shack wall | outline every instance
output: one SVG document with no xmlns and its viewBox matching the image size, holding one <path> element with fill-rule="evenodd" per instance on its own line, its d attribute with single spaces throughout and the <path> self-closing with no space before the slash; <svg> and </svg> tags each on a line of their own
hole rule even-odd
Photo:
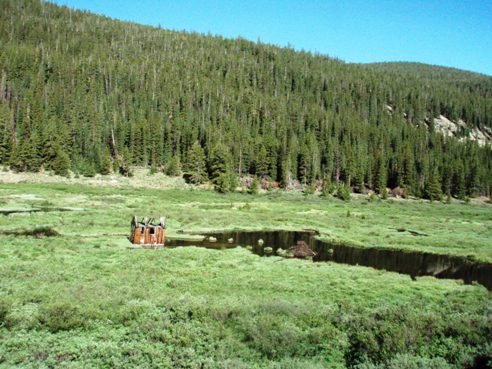
<svg viewBox="0 0 492 369">
<path fill-rule="evenodd" d="M 131 239 L 132 243 L 135 244 L 160 245 L 164 245 L 165 243 L 166 232 L 164 228 L 156 226 L 155 228 L 148 227 L 137 226 L 133 228 L 133 233 Z M 151 233 L 152 229 L 154 233 Z"/>
</svg>

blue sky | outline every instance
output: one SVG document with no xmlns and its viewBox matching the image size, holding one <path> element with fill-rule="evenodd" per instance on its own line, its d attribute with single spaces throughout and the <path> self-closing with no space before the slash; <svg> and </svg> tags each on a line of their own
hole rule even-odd
<svg viewBox="0 0 492 369">
<path fill-rule="evenodd" d="M 75 8 L 88 10 L 115 18 L 177 30 L 194 31 L 233 38 L 240 36 L 255 41 L 259 39 L 263 42 L 285 46 L 289 44 L 296 49 L 303 49 L 339 58 L 348 62 L 411 61 L 454 67 L 492 75 L 492 0 L 473 1 L 441 0 L 350 0 L 328 1 L 292 0 L 202 0 L 54 0 L 53 2 Z"/>
</svg>

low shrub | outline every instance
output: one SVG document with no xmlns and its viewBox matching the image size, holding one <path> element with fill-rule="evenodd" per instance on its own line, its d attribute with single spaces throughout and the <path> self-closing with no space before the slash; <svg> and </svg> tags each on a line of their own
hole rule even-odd
<svg viewBox="0 0 492 369">
<path fill-rule="evenodd" d="M 68 302 L 56 302 L 41 307 L 39 320 L 42 325 L 46 327 L 53 333 L 81 328 L 86 324 L 86 319 L 82 315 L 78 307 Z"/>
<path fill-rule="evenodd" d="M 4 299 L 0 299 L 0 326 L 4 324 L 6 316 L 10 312 L 11 306 L 11 302 L 9 301 Z"/>
<path fill-rule="evenodd" d="M 399 369 L 403 368 L 408 369 L 420 369 L 424 368 L 429 369 L 450 369 L 454 367 L 449 364 L 442 358 L 438 357 L 434 358 L 422 357 L 417 355 L 405 354 L 399 354 L 389 361 L 384 363 L 379 364 L 367 363 L 360 364 L 355 367 L 357 369 Z"/>
</svg>

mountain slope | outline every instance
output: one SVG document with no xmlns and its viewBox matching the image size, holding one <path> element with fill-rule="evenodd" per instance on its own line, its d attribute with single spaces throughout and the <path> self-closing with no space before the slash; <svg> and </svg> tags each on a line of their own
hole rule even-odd
<svg viewBox="0 0 492 369">
<path fill-rule="evenodd" d="M 462 82 L 466 83 L 473 82 L 478 82 L 488 86 L 489 92 L 492 87 L 492 78 L 484 74 L 447 67 L 414 62 L 384 62 L 380 63 L 374 63 L 358 64 L 378 71 L 402 74 L 423 79 L 431 79 L 446 80 L 446 82 Z"/>
<path fill-rule="evenodd" d="M 222 173 L 253 174 L 277 180 L 287 186 L 299 181 L 308 184 L 320 179 L 347 182 L 357 190 L 402 186 L 417 196 L 429 194 L 429 184 L 437 181 L 442 191 L 459 196 L 490 192 L 492 174 L 490 149 L 435 134 L 432 118 L 442 115 L 454 121 L 463 120 L 469 129 L 492 127 L 491 78 L 462 77 L 459 82 L 439 75 L 424 79 L 409 68 L 407 72 L 389 72 L 380 68 L 346 64 L 333 59 L 257 43 L 169 31 L 114 20 L 34 0 L 0 0 L 2 11 L 0 15 L 0 161 L 18 170 L 37 170 L 42 167 L 64 173 L 68 167 L 83 173 L 95 170 L 106 172 L 111 163 L 125 173 L 131 164 L 164 167 L 171 175 L 182 169 L 190 172 L 199 170 L 194 163 L 204 160 L 208 177 L 216 182 Z"/>
</svg>

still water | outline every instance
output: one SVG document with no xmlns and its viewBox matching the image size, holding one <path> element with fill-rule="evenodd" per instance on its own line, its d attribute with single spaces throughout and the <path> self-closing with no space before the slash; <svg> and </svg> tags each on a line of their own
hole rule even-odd
<svg viewBox="0 0 492 369">
<path fill-rule="evenodd" d="M 203 240 L 196 240 L 170 239 L 166 240 L 166 247 L 194 246 L 218 249 L 234 248 L 238 246 L 247 247 L 254 253 L 261 256 L 265 256 L 265 248 L 270 246 L 273 250 L 272 255 L 276 255 L 276 250 L 280 248 L 285 250 L 293 246 L 299 241 L 304 241 L 317 255 L 313 258 L 313 262 L 322 262 L 329 261 L 346 264 L 366 266 L 409 275 L 413 278 L 419 276 L 424 276 L 428 275 L 440 278 L 460 279 L 467 283 L 477 282 L 492 290 L 492 264 L 474 261 L 464 257 L 415 251 L 410 251 L 373 247 L 363 248 L 320 240 L 316 236 L 316 231 L 311 230 L 301 231 L 293 231 L 278 230 L 274 231 L 236 231 L 218 232 L 205 234 Z"/>
</svg>

